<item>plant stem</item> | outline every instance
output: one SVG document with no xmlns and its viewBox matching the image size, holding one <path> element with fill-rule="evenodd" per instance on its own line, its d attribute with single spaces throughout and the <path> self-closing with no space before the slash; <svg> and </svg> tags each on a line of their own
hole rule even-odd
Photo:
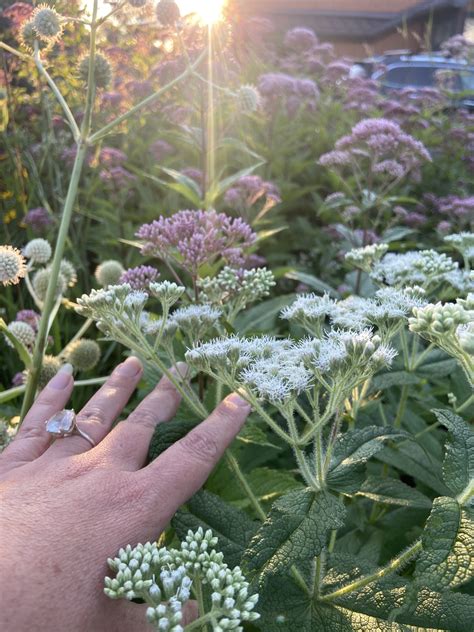
<svg viewBox="0 0 474 632">
<path fill-rule="evenodd" d="M 137 104 L 127 112 L 112 121 L 90 136 L 89 140 L 90 144 L 94 144 L 104 137 L 113 129 L 120 124 L 128 119 L 146 106 L 152 103 L 172 87 L 177 84 L 189 75 L 192 71 L 192 69 L 196 68 L 204 58 L 207 53 L 205 49 L 192 65 L 181 74 L 166 85 Z"/>
<path fill-rule="evenodd" d="M 208 632 L 207 621 L 202 621 L 206 614 L 205 609 L 203 590 L 201 581 L 199 577 L 195 577 L 193 583 L 193 587 L 197 602 L 198 606 L 198 612 L 201 619 L 202 628 L 202 632 Z"/>
<path fill-rule="evenodd" d="M 402 386 L 401 395 L 394 424 L 394 428 L 401 428 L 402 420 L 404 415 L 409 392 L 409 386 L 407 385 Z"/>
<path fill-rule="evenodd" d="M 193 630 L 206 629 L 205 627 L 208 622 L 212 622 L 216 614 L 211 612 L 195 620 L 189 624 L 184 628 L 185 632 L 189 632 Z"/>
<path fill-rule="evenodd" d="M 0 404 L 3 404 L 9 401 L 18 397 L 24 393 L 26 389 L 26 385 L 21 385 L 4 391 L 0 393 Z"/>
<path fill-rule="evenodd" d="M 418 540 L 410 547 L 401 554 L 395 558 L 386 566 L 369 575 L 362 577 L 355 581 L 342 587 L 331 593 L 325 595 L 320 598 L 323 601 L 330 601 L 336 599 L 366 586 L 396 571 L 412 558 L 420 553 L 422 549 L 422 544 L 421 539 Z"/>
<path fill-rule="evenodd" d="M 244 475 L 237 461 L 230 451 L 231 450 L 226 450 L 225 455 L 226 462 L 236 477 L 240 485 L 249 499 L 259 518 L 264 522 L 266 518 L 266 514 L 257 498 L 253 492 Z"/>
</svg>

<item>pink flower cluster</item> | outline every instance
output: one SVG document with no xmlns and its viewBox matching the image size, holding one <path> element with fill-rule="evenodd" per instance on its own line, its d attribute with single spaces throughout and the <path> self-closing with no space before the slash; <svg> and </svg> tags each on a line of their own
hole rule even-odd
<svg viewBox="0 0 474 632">
<path fill-rule="evenodd" d="M 319 164 L 330 167 L 352 166 L 364 162 L 363 171 L 367 169 L 366 165 L 368 161 L 368 169 L 375 175 L 382 175 L 389 179 L 398 180 L 409 174 L 413 177 L 419 177 L 419 170 L 423 163 L 431 160 L 431 156 L 423 144 L 412 136 L 403 131 L 397 123 L 386 119 L 364 119 L 354 126 L 350 134 L 339 139 L 335 145 L 335 150 L 322 155 L 319 160 Z"/>
<path fill-rule="evenodd" d="M 305 107 L 314 110 L 319 97 L 319 91 L 315 82 L 310 79 L 303 79 L 282 73 L 268 73 L 260 76 L 258 80 L 258 88 L 260 93 L 264 99 L 267 109 L 273 110 L 280 105 L 284 105 L 289 115 L 295 114 L 300 108 Z"/>
<path fill-rule="evenodd" d="M 223 213 L 218 213 L 213 210 L 209 211 L 199 210 L 182 210 L 169 217 L 161 217 L 149 224 L 143 225 L 135 235 L 144 242 L 141 250 L 143 254 L 155 256 L 179 266 L 187 271 L 195 278 L 198 274 L 199 267 L 205 264 L 211 264 L 221 259 L 230 264 L 236 266 L 242 265 L 245 260 L 245 250 L 255 243 L 256 235 L 248 224 L 239 218 L 232 218 Z"/>
<path fill-rule="evenodd" d="M 277 186 L 270 182 L 264 180 L 260 177 L 256 175 L 248 175 L 240 178 L 232 187 L 228 189 L 224 197 L 225 203 L 231 208 L 236 211 L 245 211 L 252 207 L 255 203 L 265 197 L 265 203 L 272 206 L 282 201 Z"/>
<path fill-rule="evenodd" d="M 127 269 L 121 276 L 119 280 L 120 284 L 128 283 L 134 290 L 144 290 L 148 289 L 150 283 L 154 282 L 159 277 L 159 273 L 157 269 L 151 266 L 142 265 L 137 267 Z"/>
</svg>

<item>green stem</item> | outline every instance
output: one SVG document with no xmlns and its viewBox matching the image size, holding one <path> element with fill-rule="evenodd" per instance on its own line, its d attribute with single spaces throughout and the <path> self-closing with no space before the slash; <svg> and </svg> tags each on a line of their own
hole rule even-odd
<svg viewBox="0 0 474 632">
<path fill-rule="evenodd" d="M 207 624 L 213 621 L 215 617 L 215 613 L 211 612 L 195 620 L 189 624 L 184 627 L 185 632 L 189 632 L 193 630 L 201 630 L 206 629 Z"/>
<path fill-rule="evenodd" d="M 474 481 L 472 480 L 471 480 L 467 487 L 464 489 L 462 493 L 458 495 L 456 499 L 461 506 L 462 506 L 468 503 L 470 499 L 474 496 Z"/>
<path fill-rule="evenodd" d="M 421 540 L 417 540 L 414 544 L 401 554 L 395 558 L 386 566 L 369 575 L 362 577 L 357 580 L 346 585 L 331 593 L 325 595 L 320 598 L 323 601 L 331 601 L 338 598 L 360 589 L 398 570 L 412 558 L 420 553 L 422 549 L 422 544 Z"/>
<path fill-rule="evenodd" d="M 187 77 L 201 62 L 207 54 L 207 50 L 204 50 L 194 63 L 180 75 L 151 95 L 147 97 L 130 109 L 129 111 L 118 117 L 90 136 L 89 140 L 90 144 L 95 144 L 109 133 L 113 129 L 142 109 L 156 100 L 164 93 Z"/>
<path fill-rule="evenodd" d="M 403 417 L 404 415 L 409 392 L 409 386 L 407 385 L 402 386 L 401 395 L 394 423 L 394 428 L 400 428 L 402 423 Z"/>
<path fill-rule="evenodd" d="M 290 572 L 293 577 L 298 585 L 299 585 L 308 596 L 312 598 L 313 596 L 311 591 L 307 585 L 303 577 L 296 567 L 294 565 L 290 568 Z"/>
<path fill-rule="evenodd" d="M 201 620 L 201 628 L 202 632 L 208 632 L 207 621 L 202 620 L 206 614 L 205 610 L 204 597 L 202 585 L 200 577 L 195 577 L 193 583 L 194 594 L 195 594 L 198 606 L 199 617 Z"/>
<path fill-rule="evenodd" d="M 463 404 L 456 408 L 456 413 L 458 413 L 463 411 L 467 408 L 473 403 L 474 403 L 474 394 L 472 394 Z"/>
<path fill-rule="evenodd" d="M 225 457 L 227 464 L 236 477 L 240 485 L 249 499 L 256 513 L 261 520 L 264 522 L 267 516 L 260 503 L 247 481 L 239 466 L 238 462 L 229 450 L 226 450 Z"/>
<path fill-rule="evenodd" d="M 0 404 L 3 404 L 14 399 L 18 397 L 24 393 L 26 389 L 26 385 L 21 385 L 4 391 L 0 393 Z"/>
</svg>

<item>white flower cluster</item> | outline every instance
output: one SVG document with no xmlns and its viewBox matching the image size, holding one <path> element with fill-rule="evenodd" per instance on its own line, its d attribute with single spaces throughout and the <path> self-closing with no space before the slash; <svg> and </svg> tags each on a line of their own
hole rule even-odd
<svg viewBox="0 0 474 632">
<path fill-rule="evenodd" d="M 302 294 L 289 306 L 282 310 L 281 314 L 282 318 L 294 320 L 300 323 L 313 333 L 321 334 L 321 324 L 327 316 L 333 326 L 344 329 L 359 330 L 375 325 L 383 332 L 388 333 L 410 315 L 413 308 L 422 306 L 427 303 L 422 297 L 425 291 L 418 287 L 398 289 L 389 287 L 378 290 L 374 297 L 368 299 L 355 296 L 339 301 L 331 300 L 328 295 L 318 296 L 314 294 Z"/>
<path fill-rule="evenodd" d="M 52 249 L 50 243 L 46 240 L 42 238 L 36 238 L 27 243 L 23 250 L 24 256 L 28 259 L 34 264 L 43 264 L 47 263 L 50 259 L 52 254 Z"/>
<path fill-rule="evenodd" d="M 146 618 L 158 630 L 167 630 L 171 632 L 183 632 L 183 606 L 191 597 L 193 583 L 197 582 L 201 583 L 209 598 L 214 630 L 235 630 L 242 632 L 241 621 L 254 621 L 260 617 L 254 610 L 259 595 L 249 593 L 249 585 L 238 566 L 231 570 L 223 560 L 223 555 L 214 549 L 218 541 L 209 529 L 205 533 L 201 527 L 194 533 L 190 531 L 179 549 L 160 548 L 154 543 L 140 544 L 133 548 L 129 545 L 124 549 L 120 550 L 116 558 L 108 560 L 109 567 L 116 573 L 115 578 L 105 577 L 105 594 L 113 599 L 125 598 L 130 600 L 141 597 L 148 605 Z"/>
<path fill-rule="evenodd" d="M 173 312 L 167 322 L 175 325 L 193 342 L 200 340 L 217 326 L 222 313 L 220 310 L 214 308 L 209 305 L 191 305 L 178 309 Z"/>
<path fill-rule="evenodd" d="M 466 260 L 470 260 L 474 259 L 474 233 L 470 232 L 461 232 L 461 233 L 450 235 L 445 237 L 443 240 L 457 250 Z"/>
<path fill-rule="evenodd" d="M 247 339 L 234 337 L 218 339 L 196 346 L 187 352 L 186 359 L 189 364 L 222 380 L 232 389 L 243 389 L 253 396 L 278 405 L 294 399 L 302 392 L 312 387 L 317 381 L 326 384 L 330 381 L 338 383 L 338 387 L 345 389 L 353 387 L 385 366 L 390 366 L 395 354 L 394 349 L 382 343 L 381 338 L 368 329 L 360 331 L 332 329 L 324 338 L 308 338 L 298 343 L 290 340 L 279 340 L 267 337 Z"/>
<path fill-rule="evenodd" d="M 383 243 L 381 244 L 372 244 L 364 247 L 353 249 L 345 254 L 345 260 L 354 267 L 357 267 L 369 273 L 373 267 L 386 253 L 388 249 L 388 245 Z"/>
<path fill-rule="evenodd" d="M 474 384 L 474 293 L 468 295 L 466 299 L 457 299 L 455 303 L 444 303 L 429 304 L 422 308 L 414 308 L 414 317 L 409 319 L 409 329 L 418 334 L 429 341 L 435 344 L 460 361 L 470 382 Z"/>
<path fill-rule="evenodd" d="M 249 304 L 257 301 L 270 294 L 270 289 L 276 284 L 273 273 L 265 268 L 258 268 L 247 270 L 232 268 L 226 265 L 216 277 L 207 277 L 200 280 L 199 285 L 201 292 L 201 300 L 216 306 L 230 305 L 226 311 L 235 315 Z"/>
<path fill-rule="evenodd" d="M 163 304 L 165 304 L 169 307 L 177 302 L 185 292 L 185 288 L 176 284 L 176 283 L 164 280 L 166 281 L 149 283 L 149 289 L 152 295 L 156 298 Z"/>
<path fill-rule="evenodd" d="M 434 250 L 425 250 L 423 251 L 412 251 L 402 254 L 389 253 L 378 263 L 374 266 L 371 275 L 372 279 L 379 283 L 383 283 L 391 286 L 402 287 L 408 285 L 419 285 L 426 289 L 444 282 L 452 283 L 453 279 L 459 275 L 458 263 L 443 253 L 439 253 Z"/>
</svg>

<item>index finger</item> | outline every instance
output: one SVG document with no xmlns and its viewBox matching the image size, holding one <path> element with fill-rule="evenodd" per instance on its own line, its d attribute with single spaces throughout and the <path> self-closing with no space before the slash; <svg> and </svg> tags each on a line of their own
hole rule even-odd
<svg viewBox="0 0 474 632">
<path fill-rule="evenodd" d="M 230 444 L 242 428 L 250 412 L 251 408 L 246 401 L 234 392 L 224 400 L 208 418 L 168 449 L 154 461 L 136 474 L 147 489 L 166 490 L 166 495 L 156 499 L 162 512 L 170 516 L 202 486 Z"/>
</svg>

